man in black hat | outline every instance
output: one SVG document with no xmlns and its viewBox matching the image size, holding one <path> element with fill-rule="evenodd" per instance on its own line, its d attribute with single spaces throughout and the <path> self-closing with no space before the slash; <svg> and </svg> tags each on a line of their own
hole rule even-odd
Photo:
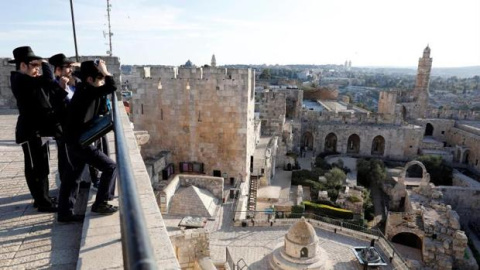
<svg viewBox="0 0 480 270">
<path fill-rule="evenodd" d="M 39 212 L 56 212 L 57 208 L 54 200 L 49 195 L 49 183 L 48 179 L 49 169 L 48 144 L 44 138 L 53 137 L 58 138 L 62 136 L 62 128 L 57 116 L 52 105 L 63 99 L 66 95 L 65 91 L 61 90 L 53 80 L 52 72 L 46 62 L 42 61 L 42 57 L 35 55 L 30 47 L 24 46 L 13 50 L 14 59 L 8 62 L 16 64 L 16 71 L 11 72 L 11 85 L 12 91 L 17 101 L 17 105 L 19 112 L 16 128 L 16 143 L 21 144 L 24 153 L 25 171 L 26 180 L 31 194 L 34 199 L 34 206 L 37 206 Z M 42 70 L 40 74 L 40 66 Z"/>
<path fill-rule="evenodd" d="M 68 112 L 67 107 L 75 92 L 76 86 L 80 81 L 79 79 L 73 76 L 73 68 L 79 64 L 66 58 L 64 54 L 61 53 L 51 56 L 48 61 L 53 67 L 55 80 L 58 84 L 66 93 L 66 98 L 54 106 L 59 109 L 55 110 L 59 116 L 63 129 L 65 129 Z M 69 166 L 68 161 L 68 157 L 66 147 L 63 138 L 56 139 L 57 146 L 58 168 L 60 179 L 62 182 L 63 180 L 66 168 Z"/>
<path fill-rule="evenodd" d="M 79 139 L 81 135 L 100 113 L 104 104 L 101 99 L 105 95 L 113 93 L 116 89 L 115 83 L 111 74 L 109 73 L 103 60 L 97 61 L 86 61 L 81 63 L 81 77 L 82 83 L 77 88 L 69 106 L 69 114 L 66 129 L 66 140 L 70 163 L 72 169 L 68 169 L 65 178 L 67 181 L 62 182 L 60 188 L 58 221 L 62 222 L 75 221 L 81 220 L 81 216 L 75 215 L 73 211 L 75 202 L 78 192 L 78 187 L 84 166 L 88 164 L 102 171 L 100 182 L 95 201 L 92 207 L 92 212 L 103 214 L 112 214 L 118 211 L 118 208 L 107 203 L 111 198 L 109 191 L 115 183 L 117 174 L 116 163 L 95 146 L 91 145 L 84 147 L 80 146 Z"/>
</svg>

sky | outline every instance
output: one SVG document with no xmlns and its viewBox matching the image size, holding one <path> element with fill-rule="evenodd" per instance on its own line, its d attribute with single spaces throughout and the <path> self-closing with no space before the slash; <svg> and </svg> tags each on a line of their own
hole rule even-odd
<svg viewBox="0 0 480 270">
<path fill-rule="evenodd" d="M 234 64 L 265 64 L 269 65 L 302 64 L 343 64 L 347 60 L 352 61 L 352 66 L 373 66 L 416 67 L 425 47 L 430 45 L 433 67 L 455 67 L 480 65 L 480 0 L 299 0 L 110 0 L 113 55 L 119 57 L 122 64 L 182 65 L 189 59 L 196 65 L 210 64 L 212 54 L 216 55 L 217 65 Z M 2 0 L 0 4 L 0 57 L 12 57 L 12 50 L 17 46 L 30 45 L 36 54 L 45 57 L 61 52 L 69 56 L 75 55 L 70 7 L 70 0 L 22 0 L 18 1 Z M 79 55 L 106 55 L 108 40 L 103 34 L 108 31 L 107 21 L 106 0 L 73 0 L 77 40 Z"/>
</svg>

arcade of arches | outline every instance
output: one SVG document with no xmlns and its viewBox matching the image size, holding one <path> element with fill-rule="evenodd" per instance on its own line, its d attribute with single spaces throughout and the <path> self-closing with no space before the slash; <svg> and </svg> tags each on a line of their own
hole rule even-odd
<svg viewBox="0 0 480 270">
<path fill-rule="evenodd" d="M 359 135 L 355 134 L 351 134 L 347 140 L 347 146 L 346 152 L 349 154 L 356 154 L 360 153 L 361 144 L 361 140 Z M 385 152 L 385 140 L 383 136 L 379 135 L 372 140 L 371 151 L 371 155 L 378 155 L 383 156 Z M 325 138 L 323 151 L 331 153 L 337 152 L 338 148 L 337 144 L 338 140 L 336 133 L 329 133 Z M 302 145 L 303 145 L 311 149 L 313 148 L 313 135 L 309 132 L 305 132 L 302 137 Z"/>
</svg>

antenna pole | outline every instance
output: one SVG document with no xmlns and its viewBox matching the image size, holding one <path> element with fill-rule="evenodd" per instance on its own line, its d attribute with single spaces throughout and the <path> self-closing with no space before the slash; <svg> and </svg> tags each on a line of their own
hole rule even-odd
<svg viewBox="0 0 480 270">
<path fill-rule="evenodd" d="M 109 48 L 108 55 L 111 56 L 113 55 L 112 50 L 112 42 L 111 38 L 113 34 L 111 31 L 110 16 L 110 10 L 111 6 L 109 2 L 109 0 L 107 0 L 107 7 L 108 25 L 108 30 L 109 44 Z"/>
</svg>

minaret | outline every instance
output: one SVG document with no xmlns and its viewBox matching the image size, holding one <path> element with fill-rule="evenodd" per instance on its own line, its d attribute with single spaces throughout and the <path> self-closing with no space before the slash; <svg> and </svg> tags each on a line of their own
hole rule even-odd
<svg viewBox="0 0 480 270">
<path fill-rule="evenodd" d="M 430 58 L 430 49 L 428 44 L 423 53 L 423 57 L 419 59 L 415 88 L 413 92 L 413 95 L 415 99 L 416 104 L 415 105 L 415 116 L 413 117 L 420 118 L 425 118 L 425 113 L 428 107 L 429 90 L 429 86 L 430 76 L 432 64 L 432 58 Z"/>
<path fill-rule="evenodd" d="M 214 53 L 212 56 L 211 63 L 211 67 L 216 67 L 216 59 Z"/>
</svg>

